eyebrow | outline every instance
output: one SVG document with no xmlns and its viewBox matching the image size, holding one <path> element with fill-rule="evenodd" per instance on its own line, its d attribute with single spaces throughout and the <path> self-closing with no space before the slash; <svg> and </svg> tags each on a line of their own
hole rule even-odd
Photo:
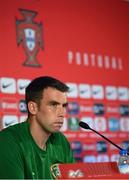
<svg viewBox="0 0 129 180">
<path fill-rule="evenodd" d="M 53 100 L 48 103 L 51 105 L 58 105 L 62 103 L 60 103 L 56 101 Z M 64 103 L 62 105 L 63 107 L 67 107 L 68 106 L 68 102 Z"/>
</svg>

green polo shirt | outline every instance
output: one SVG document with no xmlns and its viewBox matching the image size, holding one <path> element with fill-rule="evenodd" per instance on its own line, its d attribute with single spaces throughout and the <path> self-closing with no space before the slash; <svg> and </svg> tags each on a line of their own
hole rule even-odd
<svg viewBox="0 0 129 180">
<path fill-rule="evenodd" d="M 59 132 L 52 134 L 49 138 L 47 142 L 46 151 L 43 150 L 39 148 L 39 147 L 35 142 L 32 137 L 29 130 L 29 126 L 28 122 L 24 122 L 13 126 L 11 126 L 7 128 L 0 132 L 0 179 L 49 179 L 53 178 L 51 173 L 50 170 L 51 165 L 52 165 L 56 163 L 71 163 L 75 162 L 72 152 L 70 149 L 70 145 L 67 140 L 63 134 Z"/>
</svg>

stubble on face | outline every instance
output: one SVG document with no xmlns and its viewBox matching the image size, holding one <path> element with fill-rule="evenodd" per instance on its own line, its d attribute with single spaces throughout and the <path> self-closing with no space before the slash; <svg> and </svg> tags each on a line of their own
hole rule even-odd
<svg viewBox="0 0 129 180">
<path fill-rule="evenodd" d="M 56 89 L 52 88 L 48 87 L 50 88 L 45 89 L 43 93 L 42 99 L 41 100 L 39 109 L 37 115 L 36 119 L 39 124 L 42 128 L 43 131 L 49 134 L 59 131 L 63 124 L 63 122 L 66 111 L 67 102 L 66 93 L 60 91 Z"/>
</svg>

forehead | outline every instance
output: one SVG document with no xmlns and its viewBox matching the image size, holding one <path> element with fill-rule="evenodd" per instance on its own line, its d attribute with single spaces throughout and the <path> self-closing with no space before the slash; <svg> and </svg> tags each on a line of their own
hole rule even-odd
<svg viewBox="0 0 129 180">
<path fill-rule="evenodd" d="M 47 100 L 50 101 L 51 100 L 56 101 L 62 103 L 66 102 L 67 101 L 66 92 L 62 92 L 54 88 L 49 87 L 45 89 L 44 88 L 43 95 L 43 100 Z"/>
</svg>

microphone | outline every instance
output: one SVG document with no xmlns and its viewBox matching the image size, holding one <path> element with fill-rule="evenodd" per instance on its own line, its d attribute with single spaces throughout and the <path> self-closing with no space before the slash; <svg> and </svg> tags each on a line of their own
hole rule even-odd
<svg viewBox="0 0 129 180">
<path fill-rule="evenodd" d="M 106 140 L 112 144 L 120 150 L 124 150 L 122 148 L 113 142 L 109 139 L 103 135 L 101 134 L 97 131 L 93 129 L 86 123 L 82 121 L 80 121 L 79 124 L 79 126 L 85 129 L 89 129 L 96 133 Z M 127 153 L 128 154 L 129 156 L 129 153 Z"/>
</svg>

